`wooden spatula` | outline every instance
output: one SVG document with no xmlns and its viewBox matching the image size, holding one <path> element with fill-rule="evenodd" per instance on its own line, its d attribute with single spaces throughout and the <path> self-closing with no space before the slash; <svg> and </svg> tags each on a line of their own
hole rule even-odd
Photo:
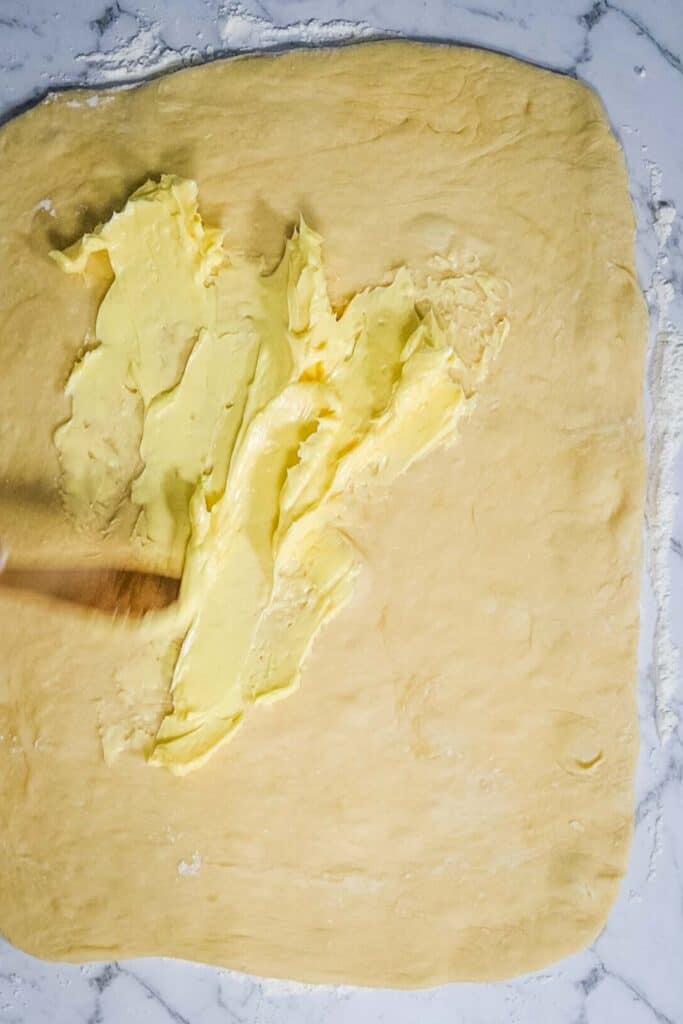
<svg viewBox="0 0 683 1024">
<path fill-rule="evenodd" d="M 128 571 L 105 569 L 27 569 L 7 567 L 3 569 L 0 558 L 0 588 L 8 588 L 42 595 L 115 614 L 124 614 L 140 616 L 150 611 L 163 609 L 177 599 L 179 588 L 179 580 L 164 576 Z"/>
</svg>

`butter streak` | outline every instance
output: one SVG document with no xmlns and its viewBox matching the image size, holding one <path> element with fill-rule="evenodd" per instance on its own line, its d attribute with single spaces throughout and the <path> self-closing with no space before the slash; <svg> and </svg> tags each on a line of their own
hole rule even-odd
<svg viewBox="0 0 683 1024">
<path fill-rule="evenodd" d="M 287 694 L 297 685 L 301 666 L 322 624 L 347 603 L 363 560 L 344 528 L 351 505 L 368 500 L 433 448 L 452 441 L 507 333 L 506 288 L 471 261 L 465 267 L 441 258 L 423 278 L 402 267 L 389 284 L 357 293 L 339 316 L 330 305 L 322 257 L 322 239 L 301 220 L 274 274 L 263 275 L 260 263 L 224 250 L 220 234 L 202 226 L 195 183 L 165 176 L 138 189 L 122 212 L 57 259 L 66 271 L 84 273 L 91 254 L 107 253 L 114 278 L 96 317 L 97 347 L 76 364 L 66 387 L 73 404 L 72 418 L 56 433 L 66 503 L 76 517 L 104 525 L 128 492 L 140 509 L 135 543 L 150 546 L 161 563 L 178 564 L 185 555 L 179 609 L 189 625 L 170 682 L 173 707 L 160 726 L 149 760 L 181 774 L 201 765 L 237 728 L 255 701 Z M 112 428 L 134 402 L 139 413 L 122 437 Z"/>
</svg>

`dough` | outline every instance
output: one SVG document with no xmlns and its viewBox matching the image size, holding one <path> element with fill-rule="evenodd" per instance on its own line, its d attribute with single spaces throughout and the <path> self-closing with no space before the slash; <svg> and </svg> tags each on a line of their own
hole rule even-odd
<svg viewBox="0 0 683 1024">
<path fill-rule="evenodd" d="M 140 543 L 139 506 L 124 493 L 104 531 L 98 515 L 65 504 L 54 431 L 70 419 L 69 375 L 77 357 L 92 346 L 97 314 L 112 283 L 108 260 L 95 253 L 84 278 L 66 276 L 50 255 L 107 220 L 142 183 L 166 173 L 197 181 L 202 222 L 225 233 L 227 248 L 274 271 L 300 214 L 324 237 L 325 278 L 338 315 L 357 292 L 391 283 L 402 266 L 418 281 L 438 255 L 507 283 L 509 333 L 453 443 L 419 459 L 383 491 L 350 506 L 346 532 L 363 559 L 350 597 L 320 632 L 304 663 L 299 689 L 285 700 L 261 705 L 201 769 L 183 778 L 148 765 L 142 753 L 169 711 L 167 684 L 177 655 L 162 617 L 141 627 L 14 592 L 0 593 L 3 656 L 0 671 L 0 926 L 11 941 L 40 956 L 74 960 L 160 953 L 202 959 L 257 973 L 310 980 L 410 986 L 460 979 L 499 978 L 542 966 L 586 944 L 603 925 L 624 869 L 632 827 L 632 787 L 637 738 L 634 689 L 643 480 L 641 392 L 645 315 L 634 272 L 633 219 L 621 155 L 596 97 L 579 83 L 489 52 L 395 42 L 221 62 L 180 72 L 131 90 L 53 97 L 0 132 L 1 343 L 0 534 L 15 565 L 100 565 L 157 568 L 164 545 Z M 123 409 L 115 413 L 122 445 L 129 426 Z"/>
<path fill-rule="evenodd" d="M 503 310 L 508 290 L 482 271 L 470 272 L 440 257 L 423 283 L 402 267 L 390 283 L 357 293 L 338 317 L 331 308 L 322 259 L 322 240 L 301 220 L 275 273 L 264 276 L 260 263 L 224 249 L 219 232 L 205 230 L 198 211 L 196 183 L 166 175 L 137 189 L 121 212 L 66 252 L 51 253 L 67 272 L 86 273 L 92 255 L 106 252 L 114 277 L 96 317 L 95 342 L 77 361 L 67 383 L 73 415 L 54 435 L 62 468 L 65 505 L 79 524 L 91 520 L 105 532 L 126 494 L 141 508 L 134 536 L 143 546 L 152 545 L 165 571 L 184 560 L 179 602 L 168 616 L 168 644 L 182 642 L 170 683 L 173 705 L 152 741 L 151 760 L 181 774 L 200 766 L 235 731 L 252 703 L 289 694 L 298 684 L 301 664 L 321 626 L 349 600 L 363 557 L 345 530 L 352 506 L 373 496 L 436 446 L 454 442 L 461 417 L 473 410 L 479 388 L 510 327 Z"/>
</svg>

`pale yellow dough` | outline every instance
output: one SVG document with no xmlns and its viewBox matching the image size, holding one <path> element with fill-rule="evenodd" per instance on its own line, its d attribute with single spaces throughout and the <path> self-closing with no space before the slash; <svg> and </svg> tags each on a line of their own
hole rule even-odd
<svg viewBox="0 0 683 1024">
<path fill-rule="evenodd" d="M 191 957 L 272 976 L 401 986 L 504 977 L 546 964 L 586 944 L 604 924 L 625 866 L 632 825 L 632 782 L 637 741 L 634 688 L 643 474 L 641 387 L 645 317 L 634 273 L 632 215 L 622 158 L 597 98 L 577 82 L 490 53 L 395 42 L 223 62 L 174 74 L 127 92 L 77 93 L 47 101 L 0 132 L 0 225 L 3 431 L 0 437 L 0 535 L 17 564 L 119 565 L 179 572 L 190 534 L 184 594 L 209 573 L 236 521 L 255 522 L 248 505 L 228 515 L 229 474 L 240 470 L 240 425 L 266 415 L 270 432 L 332 406 L 340 434 L 295 429 L 298 467 L 286 480 L 269 549 L 270 610 L 250 633 L 248 686 L 236 689 L 243 724 L 196 772 L 184 778 L 152 768 L 162 728 L 174 728 L 183 691 L 178 612 L 132 624 L 0 591 L 0 927 L 12 941 L 38 955 L 71 960 L 156 953 Z M 319 319 L 344 347 L 358 301 L 408 326 L 400 366 L 422 353 L 405 396 L 425 413 L 423 434 L 398 431 L 385 394 L 371 420 L 343 418 L 356 385 L 322 396 L 333 366 L 311 357 Z M 175 188 L 179 212 L 153 257 L 139 254 L 138 278 L 154 262 L 169 288 L 146 296 L 134 323 L 119 316 L 137 277 L 131 249 L 118 265 L 114 235 L 134 215 L 139 239 Z M 269 362 L 266 405 L 242 381 L 255 379 L 263 337 L 289 337 L 282 361 Z M 353 495 L 326 520 L 335 474 L 348 455 Z M 69 278 L 49 255 L 89 234 L 65 259 L 83 275 Z M 282 687 L 289 697 L 242 714 L 253 698 Z M 183 751 L 171 768 L 197 766 L 207 749 Z M 143 359 L 130 358 L 137 331 L 152 339 Z M 277 575 L 283 550 L 303 572 Z M 397 470 L 365 480 L 365 467 L 386 465 Z M 192 263 L 167 256 L 176 244 L 193 253 Z M 298 363 L 292 337 L 308 338 Z M 198 410 L 196 434 L 181 427 Z M 305 604 L 311 590 L 333 599 Z M 140 207 L 125 201 L 143 185 Z M 180 604 L 193 617 L 203 602 Z M 221 377 L 236 383 L 227 399 Z M 203 650 L 213 666 L 217 644 Z"/>
</svg>

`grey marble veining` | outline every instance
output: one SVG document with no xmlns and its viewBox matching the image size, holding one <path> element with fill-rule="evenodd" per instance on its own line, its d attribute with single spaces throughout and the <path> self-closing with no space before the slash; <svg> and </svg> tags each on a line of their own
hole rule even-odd
<svg viewBox="0 0 683 1024">
<path fill-rule="evenodd" d="M 667 402 L 666 381 L 680 368 L 683 345 L 683 256 L 679 210 L 683 210 L 683 7 L 680 0 L 485 0 L 469 2 L 454 0 L 251 0 L 240 5 L 209 0 L 126 0 L 0 0 L 0 119 L 58 87 L 117 82 L 256 45 L 277 47 L 321 36 L 331 41 L 355 35 L 394 34 L 459 41 L 500 50 L 581 77 L 599 91 L 626 154 L 637 217 L 638 270 L 648 300 L 651 326 L 650 399 Z M 316 987 L 259 980 L 211 967 L 161 959 L 73 966 L 42 963 L 0 943 L 0 1024 L 117 1024 L 125 1020 L 164 1024 L 243 1024 L 371 1022 L 457 1024 L 683 1024 L 683 703 L 679 679 L 663 710 L 663 668 L 652 655 L 657 628 L 683 642 L 683 508 L 662 517 L 661 495 L 652 483 L 648 506 L 650 534 L 661 540 L 644 573 L 639 671 L 639 712 L 642 744 L 636 791 L 636 833 L 628 872 L 606 928 L 592 947 L 541 972 L 500 984 L 462 984 L 415 992 Z M 670 417 L 651 427 L 650 444 L 672 447 L 677 409 L 673 404 Z M 678 452 L 676 480 L 683 481 L 683 457 Z"/>
</svg>

